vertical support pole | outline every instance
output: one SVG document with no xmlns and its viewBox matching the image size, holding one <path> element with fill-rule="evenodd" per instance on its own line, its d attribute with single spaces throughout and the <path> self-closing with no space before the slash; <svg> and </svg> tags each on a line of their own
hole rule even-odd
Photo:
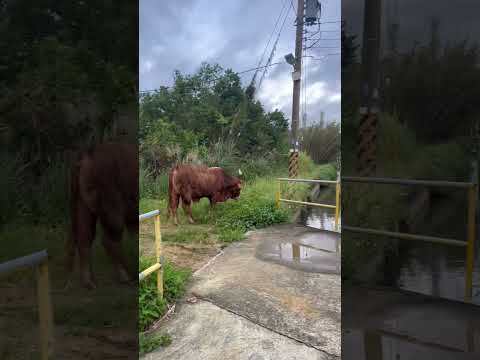
<svg viewBox="0 0 480 360">
<path fill-rule="evenodd" d="M 301 75 L 302 65 L 302 60 L 304 21 L 304 6 L 305 8 L 304 0 L 298 0 L 297 3 L 296 26 L 295 51 L 295 61 L 293 65 L 295 71 L 292 73 L 293 85 L 292 112 L 291 135 L 291 140 L 290 142 L 293 150 L 298 151 L 298 134 L 300 106 Z"/>
<path fill-rule="evenodd" d="M 37 287 L 37 291 L 40 332 L 40 342 L 41 360 L 49 360 L 53 353 L 53 322 L 52 307 L 50 293 L 50 285 L 48 265 L 48 259 L 44 259 L 46 260 L 36 267 Z"/>
<path fill-rule="evenodd" d="M 357 155 L 358 161 L 357 170 L 360 176 L 373 176 L 376 171 L 376 145 L 377 125 L 380 106 L 379 83 L 379 75 L 380 59 L 382 0 L 365 0 L 364 9 L 363 41 L 362 54 L 362 76 L 360 94 L 360 125 L 358 131 L 358 148 Z"/>
<path fill-rule="evenodd" d="M 160 269 L 157 270 L 157 284 L 158 294 L 160 298 L 163 298 L 163 263 L 162 265 L 161 262 L 161 232 L 160 215 L 156 215 L 154 219 L 155 227 L 155 241 L 156 259 L 157 263 L 161 264 Z"/>
<path fill-rule="evenodd" d="M 335 230 L 338 230 L 339 217 L 340 205 L 340 189 L 341 191 L 340 184 L 340 180 L 337 180 L 336 187 L 336 193 L 335 212 Z"/>
<path fill-rule="evenodd" d="M 477 193 L 478 189 L 476 183 L 468 189 L 468 207 L 467 230 L 467 236 L 466 259 L 465 291 L 465 301 L 469 302 L 472 298 L 473 267 L 474 260 L 476 229 L 476 211 Z"/>
<path fill-rule="evenodd" d="M 275 203 L 276 201 L 276 206 L 279 210 L 280 206 L 281 189 L 281 183 L 282 182 L 278 181 L 278 188 L 276 194 Z"/>
</svg>

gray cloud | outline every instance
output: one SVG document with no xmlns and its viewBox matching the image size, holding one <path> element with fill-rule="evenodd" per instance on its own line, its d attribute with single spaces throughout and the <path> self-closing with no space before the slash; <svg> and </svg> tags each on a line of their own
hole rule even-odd
<svg viewBox="0 0 480 360">
<path fill-rule="evenodd" d="M 237 72 L 256 67 L 284 2 L 290 7 L 289 0 L 237 1 L 205 0 L 168 1 L 140 0 L 140 90 L 146 90 L 171 85 L 173 80 L 173 71 L 177 69 L 185 73 L 193 73 L 203 61 L 217 63 L 225 68 L 231 68 Z M 340 119 L 340 55 L 330 55 L 320 61 L 305 57 L 307 82 L 307 112 L 309 121 L 317 121 L 320 117 L 320 112 L 324 111 L 328 120 Z M 287 117 L 291 118 L 291 96 L 292 92 L 291 65 L 284 64 L 270 67 L 258 95 L 268 111 L 277 108 L 283 111 Z M 293 10 L 290 9 L 273 61 L 280 62 L 285 54 L 294 52 L 295 27 Z M 340 0 L 324 0 L 322 4 L 322 21 L 331 21 L 340 20 Z M 323 46 L 337 46 L 336 49 L 317 48 L 308 50 L 307 54 L 319 58 L 326 53 L 340 53 L 340 41 L 330 40 L 322 40 L 319 44 Z M 324 23 L 320 29 L 327 30 L 340 30 L 340 23 Z M 254 72 L 240 75 L 244 86 L 248 85 Z M 340 38 L 340 33 L 322 33 L 324 38 Z M 308 32 L 317 31 L 317 26 L 307 27 Z M 273 39 L 264 60 L 268 57 Z"/>
</svg>

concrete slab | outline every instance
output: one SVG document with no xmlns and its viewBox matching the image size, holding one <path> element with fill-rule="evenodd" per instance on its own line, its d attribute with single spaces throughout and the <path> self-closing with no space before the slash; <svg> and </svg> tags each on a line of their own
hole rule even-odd
<svg viewBox="0 0 480 360">
<path fill-rule="evenodd" d="M 274 360 L 326 360 L 332 358 L 322 352 L 291 339 L 268 330 L 252 322 L 218 307 L 208 302 L 199 301 L 194 304 L 184 304 L 178 313 L 166 324 L 162 330 L 168 332 L 172 339 L 172 344 L 168 347 L 159 349 L 144 356 L 144 360 Z"/>
<path fill-rule="evenodd" d="M 408 292 L 401 292 L 391 289 L 371 289 L 362 287 L 348 286 L 343 289 L 343 300 L 342 304 L 344 315 L 342 319 L 343 334 L 342 341 L 343 358 L 359 360 L 375 358 L 384 360 L 402 358 L 407 358 L 412 360 L 433 359 L 480 359 L 480 308 L 474 305 L 450 301 Z"/>
<path fill-rule="evenodd" d="M 340 340 L 341 280 L 339 275 L 334 273 L 318 273 L 323 270 L 311 266 L 308 271 L 296 265 L 282 264 L 273 261 L 263 260 L 255 255 L 264 242 L 294 243 L 302 239 L 308 239 L 308 244 L 314 246 L 322 246 L 322 233 L 315 229 L 289 224 L 285 224 L 268 228 L 250 233 L 245 241 L 233 244 L 225 249 L 223 254 L 219 256 L 205 268 L 195 274 L 191 292 L 195 295 L 278 333 L 297 340 L 333 356 L 340 357 Z M 319 241 L 315 244 L 315 235 Z"/>
</svg>

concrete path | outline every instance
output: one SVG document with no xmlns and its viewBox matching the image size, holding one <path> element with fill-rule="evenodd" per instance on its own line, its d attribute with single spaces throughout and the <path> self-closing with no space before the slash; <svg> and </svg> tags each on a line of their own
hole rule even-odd
<svg viewBox="0 0 480 360">
<path fill-rule="evenodd" d="M 148 359 L 190 360 L 207 359 L 257 360 L 280 359 L 336 359 L 340 357 L 340 315 L 341 291 L 339 234 L 327 233 L 298 225 L 280 225 L 250 233 L 246 240 L 227 247 L 224 252 L 195 274 L 190 293 L 200 299 L 196 304 L 183 304 L 177 314 L 161 328 L 172 336 L 172 345 L 149 354 Z"/>
</svg>

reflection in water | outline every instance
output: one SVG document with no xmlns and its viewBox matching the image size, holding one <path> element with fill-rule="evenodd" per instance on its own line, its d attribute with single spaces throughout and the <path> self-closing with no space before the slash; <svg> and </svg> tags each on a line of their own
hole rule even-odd
<svg viewBox="0 0 480 360">
<path fill-rule="evenodd" d="M 417 242 L 402 241 L 395 262 L 391 261 L 383 270 L 383 284 L 433 296 L 462 301 L 465 293 L 465 248 L 447 247 L 441 245 Z M 313 228 L 335 231 L 334 220 L 334 210 L 330 209 L 306 207 L 301 212 L 299 222 Z M 477 250 L 473 278 L 473 303 L 480 304 L 480 251 Z"/>
<path fill-rule="evenodd" d="M 407 243 L 400 253 L 400 255 L 404 260 L 401 265 L 397 281 L 398 287 L 408 290 L 449 299 L 458 300 L 463 300 L 465 291 L 465 250 L 462 248 L 451 248 L 446 249 L 438 244 L 419 244 Z M 477 304 L 480 304 L 480 277 L 479 258 L 475 262 L 473 285 L 473 297 L 472 301 Z"/>
<path fill-rule="evenodd" d="M 331 232 L 311 232 L 297 238 L 289 240 L 281 241 L 268 240 L 259 245 L 257 249 L 257 257 L 266 260 L 278 262 L 284 265 L 311 272 L 328 273 L 334 273 L 339 274 L 341 270 L 340 248 L 340 238 L 339 234 Z"/>
<path fill-rule="evenodd" d="M 308 207 L 301 210 L 299 222 L 307 226 L 319 229 L 331 231 L 336 231 L 335 226 L 335 213 L 333 209 L 322 208 L 314 207 L 316 208 Z M 339 229 L 341 225 L 341 217 L 339 220 Z"/>
</svg>

